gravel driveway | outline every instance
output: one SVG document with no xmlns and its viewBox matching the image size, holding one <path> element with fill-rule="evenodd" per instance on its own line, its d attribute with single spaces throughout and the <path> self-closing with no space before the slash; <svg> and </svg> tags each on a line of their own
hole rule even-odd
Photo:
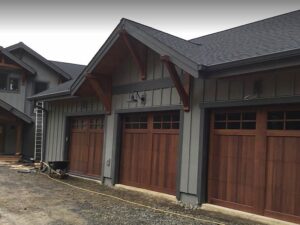
<svg viewBox="0 0 300 225">
<path fill-rule="evenodd" d="M 51 180 L 46 176 L 36 173 L 18 173 L 18 170 L 12 169 L 11 165 L 0 163 L 0 225 L 90 225 L 111 224 L 115 225 L 122 224 L 138 225 L 147 224 L 181 225 L 196 224 L 256 224 L 253 222 L 244 220 L 198 209 L 187 209 L 171 201 L 151 196 L 151 195 L 120 189 L 106 187 L 95 182 L 74 178 L 69 178 L 64 181 L 74 185 L 98 192 L 120 197 L 125 199 L 157 208 L 158 208 L 191 216 L 211 222 L 204 222 L 172 215 L 165 214 L 114 199 L 99 195 L 82 191 Z"/>
</svg>

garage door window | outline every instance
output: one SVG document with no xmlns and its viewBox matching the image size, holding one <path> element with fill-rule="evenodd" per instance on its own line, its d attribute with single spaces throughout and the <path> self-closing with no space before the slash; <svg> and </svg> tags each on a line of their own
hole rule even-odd
<svg viewBox="0 0 300 225">
<path fill-rule="evenodd" d="M 134 115 L 129 115 L 125 116 L 125 120 L 124 125 L 126 129 L 147 129 L 147 116 L 145 115 L 141 115 L 138 114 Z"/>
<path fill-rule="evenodd" d="M 155 114 L 153 117 L 153 128 L 156 129 L 179 129 L 179 123 L 180 117 L 178 112 L 174 112 L 170 113 L 163 113 Z"/>
<path fill-rule="evenodd" d="M 215 113 L 215 119 L 214 128 L 217 129 L 248 129 L 253 130 L 251 129 L 256 129 L 256 113 L 254 112 L 223 112 L 221 113 Z"/>
<path fill-rule="evenodd" d="M 275 111 L 273 112 L 268 112 L 268 120 L 267 125 L 269 130 L 300 130 L 300 111 Z"/>
</svg>

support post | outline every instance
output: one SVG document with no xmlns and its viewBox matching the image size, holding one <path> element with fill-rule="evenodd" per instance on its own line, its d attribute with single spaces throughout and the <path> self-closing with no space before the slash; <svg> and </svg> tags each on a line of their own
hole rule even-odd
<svg viewBox="0 0 300 225">
<path fill-rule="evenodd" d="M 22 134 L 23 124 L 20 122 L 19 121 L 16 127 L 16 152 L 15 154 L 17 155 L 21 155 L 22 151 Z"/>
</svg>

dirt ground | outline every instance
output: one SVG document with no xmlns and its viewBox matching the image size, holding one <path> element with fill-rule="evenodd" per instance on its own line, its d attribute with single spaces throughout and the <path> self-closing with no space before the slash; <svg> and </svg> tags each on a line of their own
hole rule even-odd
<svg viewBox="0 0 300 225">
<path fill-rule="evenodd" d="M 111 224 L 115 225 L 122 224 L 136 225 L 149 224 L 168 224 L 172 225 L 207 224 L 258 224 L 254 222 L 227 216 L 219 213 L 205 211 L 200 209 L 189 209 L 169 200 L 159 198 L 143 193 L 108 187 L 104 186 L 92 181 L 88 181 L 76 178 L 66 178 L 64 182 L 94 191 L 119 197 L 131 201 L 144 204 L 152 207 L 192 216 L 206 221 L 195 221 L 197 220 L 162 213 L 107 197 L 82 191 L 51 180 L 46 176 L 35 172 L 27 173 L 20 173 L 19 168 L 16 166 L 0 163 L 0 225 L 90 225 Z"/>
</svg>

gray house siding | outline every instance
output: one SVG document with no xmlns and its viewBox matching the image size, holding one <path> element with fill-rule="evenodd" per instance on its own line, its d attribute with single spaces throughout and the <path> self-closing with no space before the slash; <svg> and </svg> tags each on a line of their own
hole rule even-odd
<svg viewBox="0 0 300 225">
<path fill-rule="evenodd" d="M 243 101 L 245 102 L 253 100 L 263 100 L 285 98 L 300 96 L 300 77 L 299 79 L 300 69 L 298 68 L 294 68 L 290 69 L 285 69 L 262 72 L 229 78 L 215 79 L 206 79 L 204 84 L 205 87 L 203 100 L 201 101 L 204 105 L 208 103 L 213 106 L 213 103 L 232 102 L 239 102 Z M 261 91 L 256 97 L 254 92 L 255 86 L 255 82 L 259 81 L 261 86 Z"/>
<path fill-rule="evenodd" d="M 18 91 L 0 91 L 0 99 L 8 103 L 14 107 L 22 112 L 24 112 L 25 102 L 26 87 L 26 83 L 23 83 L 22 81 L 21 74 L 17 72 L 13 72 L 9 74 L 9 77 L 15 77 L 19 79 L 20 90 Z"/>
</svg>

